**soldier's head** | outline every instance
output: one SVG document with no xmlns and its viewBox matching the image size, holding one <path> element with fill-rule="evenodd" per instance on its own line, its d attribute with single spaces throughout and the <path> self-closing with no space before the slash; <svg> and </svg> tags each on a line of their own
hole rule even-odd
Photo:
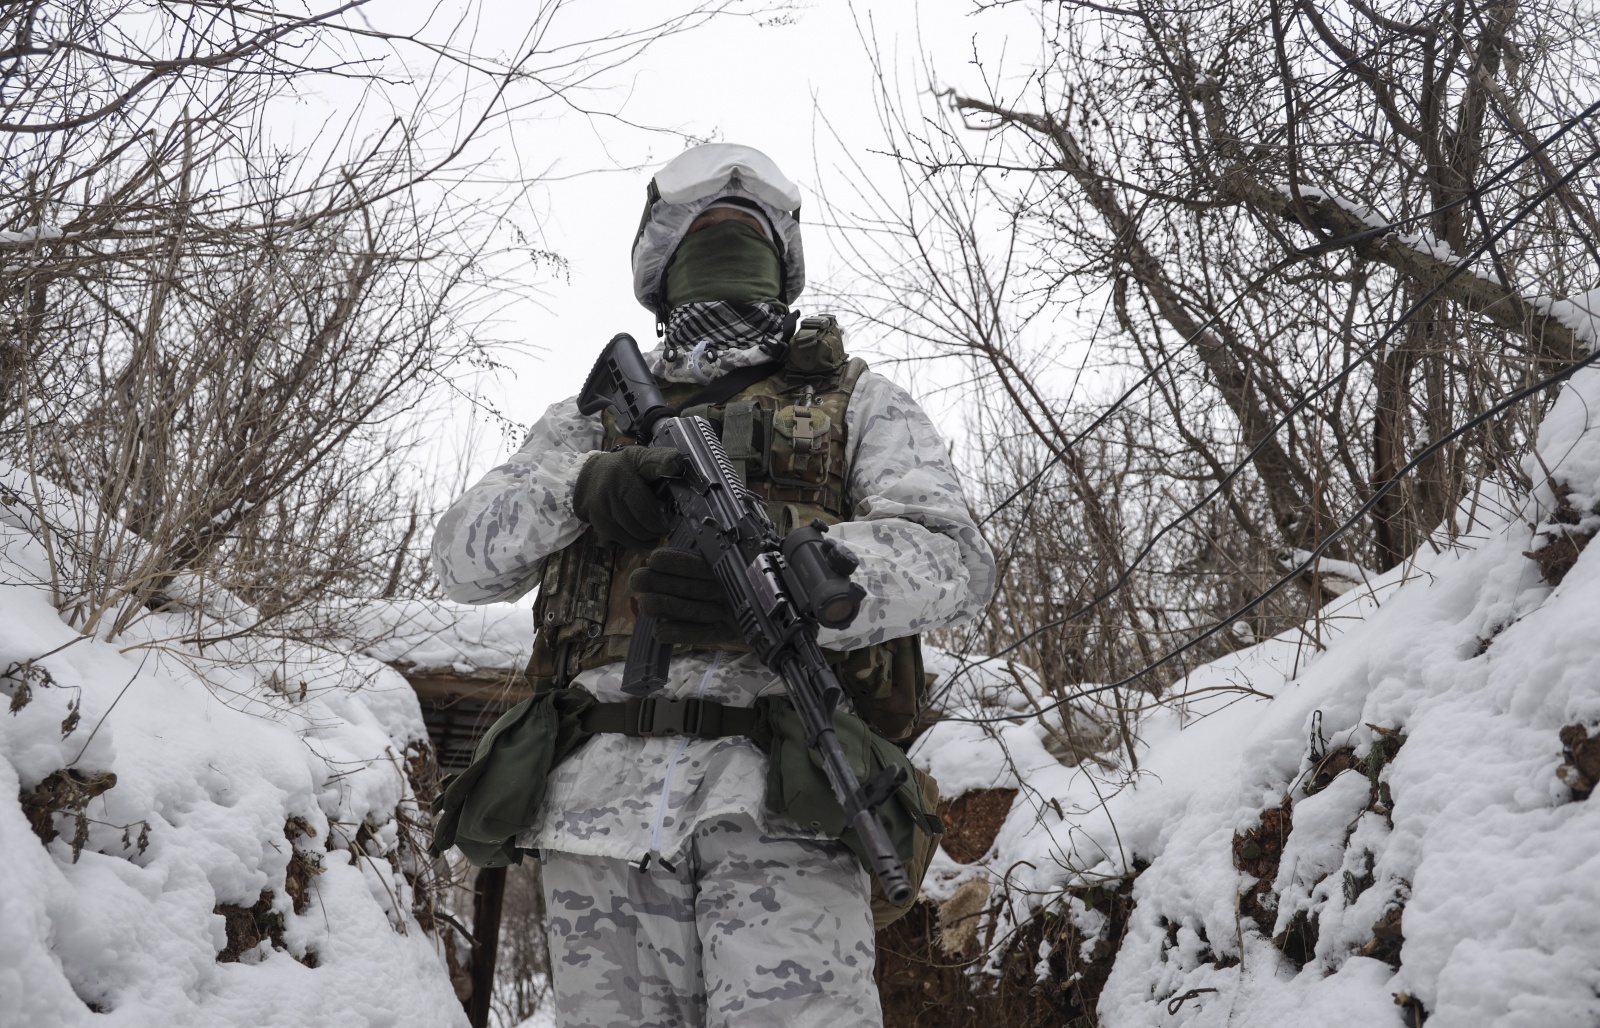
<svg viewBox="0 0 1600 1028">
<path fill-rule="evenodd" d="M 665 325 L 672 310 L 696 304 L 735 305 L 739 310 L 753 306 L 782 315 L 804 288 L 804 263 L 798 218 L 800 191 L 765 154 L 744 145 L 716 143 L 690 148 L 659 169 L 651 181 L 632 256 L 636 298 Z"/>
</svg>

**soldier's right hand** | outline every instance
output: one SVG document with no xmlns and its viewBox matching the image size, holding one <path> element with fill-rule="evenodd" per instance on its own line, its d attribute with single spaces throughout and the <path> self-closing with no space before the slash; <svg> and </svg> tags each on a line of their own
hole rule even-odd
<svg viewBox="0 0 1600 1028">
<path fill-rule="evenodd" d="M 654 487 L 663 480 L 675 477 L 681 473 L 681 455 L 671 447 L 628 446 L 614 451 L 597 453 L 586 462 L 580 471 L 573 493 L 573 510 L 578 517 L 593 527 L 603 541 L 635 548 L 650 546 L 657 542 L 666 530 L 662 501 Z"/>
</svg>

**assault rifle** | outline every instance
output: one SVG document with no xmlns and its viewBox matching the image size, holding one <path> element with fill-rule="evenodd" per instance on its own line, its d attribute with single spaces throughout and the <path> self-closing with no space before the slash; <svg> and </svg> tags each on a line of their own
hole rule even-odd
<svg viewBox="0 0 1600 1028">
<path fill-rule="evenodd" d="M 863 784 L 858 782 L 839 743 L 831 718 L 843 692 L 817 641 L 817 627 L 844 628 L 853 621 L 866 592 L 849 578 L 859 562 L 852 554 L 825 536 L 826 526 L 820 519 L 792 531 L 780 542 L 762 501 L 741 484 L 716 432 L 705 418 L 680 416 L 666 402 L 631 335 L 618 334 L 603 351 L 579 396 L 578 409 L 586 415 L 612 408 L 620 431 L 650 445 L 673 447 L 683 455 L 681 476 L 665 482 L 664 497 L 671 509 L 668 546 L 695 551 L 708 562 L 730 601 L 742 636 L 763 663 L 782 678 L 806 733 L 808 747 L 818 756 L 835 795 L 863 845 L 885 896 L 896 905 L 910 901 L 912 885 L 876 811 L 907 780 L 903 768 L 888 767 Z M 640 616 L 631 640 L 623 680 L 624 691 L 641 697 L 665 685 L 673 647 L 656 640 L 654 617 Z"/>
</svg>

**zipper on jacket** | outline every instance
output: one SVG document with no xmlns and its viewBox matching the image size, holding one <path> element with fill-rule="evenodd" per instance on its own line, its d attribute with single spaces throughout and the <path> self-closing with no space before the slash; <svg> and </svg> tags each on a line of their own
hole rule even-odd
<svg viewBox="0 0 1600 1028">
<path fill-rule="evenodd" d="M 681 737 L 666 770 L 651 831 L 649 852 L 655 854 L 657 861 L 664 864 L 660 850 L 665 816 L 674 775 L 677 766 L 692 738 L 686 735 Z M 715 650 L 711 662 L 702 676 L 695 694 L 695 699 L 703 699 L 711 678 L 719 668 L 723 657 L 723 650 Z M 641 870 L 645 866 L 642 861 Z"/>
</svg>

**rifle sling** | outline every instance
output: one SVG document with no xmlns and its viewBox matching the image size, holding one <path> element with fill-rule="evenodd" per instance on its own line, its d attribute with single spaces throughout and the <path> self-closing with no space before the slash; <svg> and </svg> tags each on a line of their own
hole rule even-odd
<svg viewBox="0 0 1600 1028">
<path fill-rule="evenodd" d="M 784 365 L 781 359 L 769 362 L 737 368 L 714 380 L 692 394 L 677 406 L 679 411 L 703 404 L 715 406 L 722 403 L 753 385 L 777 373 Z"/>
<path fill-rule="evenodd" d="M 759 722 L 758 712 L 754 708 L 726 705 L 715 701 L 690 698 L 643 697 L 619 702 L 596 703 L 583 712 L 580 724 L 584 732 L 619 734 L 634 737 L 687 736 L 706 739 L 753 734 Z"/>
</svg>

